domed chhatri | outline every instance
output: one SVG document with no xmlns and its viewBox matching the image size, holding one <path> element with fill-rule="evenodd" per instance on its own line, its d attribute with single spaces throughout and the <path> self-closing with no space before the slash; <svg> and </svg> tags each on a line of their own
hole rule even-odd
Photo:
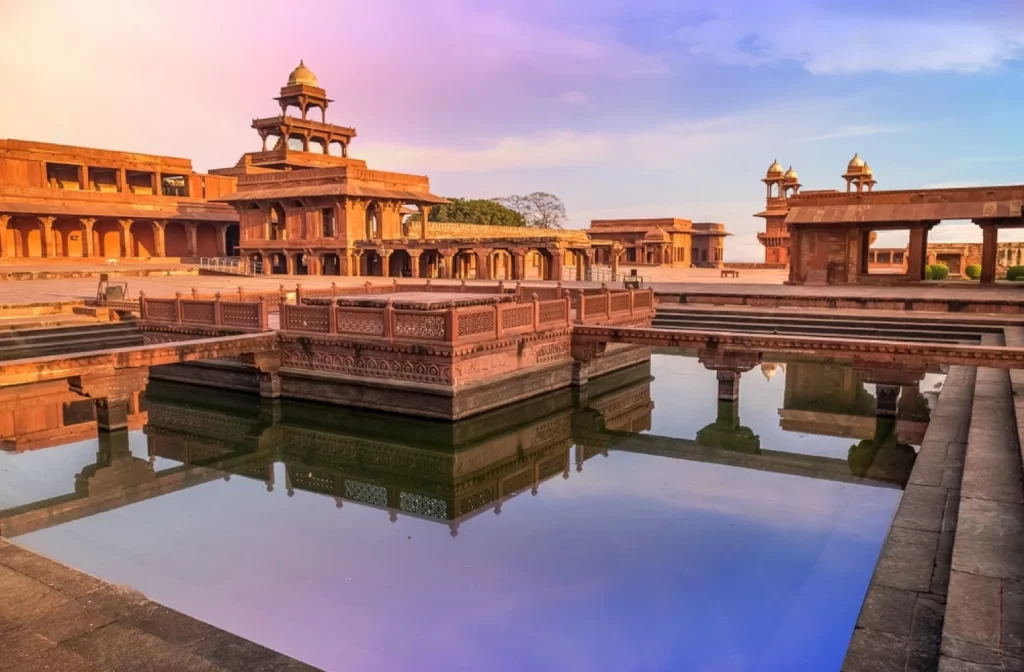
<svg viewBox="0 0 1024 672">
<path fill-rule="evenodd" d="M 784 180 L 789 183 L 795 183 L 799 182 L 799 177 L 796 171 L 795 171 L 791 165 L 785 173 Z"/>
<path fill-rule="evenodd" d="M 288 86 L 303 84 L 315 87 L 319 87 L 318 81 L 314 73 L 304 65 L 304 61 L 300 60 L 300 64 L 290 73 L 288 80 Z"/>
<path fill-rule="evenodd" d="M 860 158 L 858 153 L 855 153 L 854 157 L 850 161 L 847 169 L 849 173 L 862 172 L 865 165 L 864 159 Z"/>
<path fill-rule="evenodd" d="M 784 174 L 784 170 L 781 164 L 780 165 L 776 159 L 767 170 L 766 176 L 770 178 L 779 177 Z"/>
</svg>

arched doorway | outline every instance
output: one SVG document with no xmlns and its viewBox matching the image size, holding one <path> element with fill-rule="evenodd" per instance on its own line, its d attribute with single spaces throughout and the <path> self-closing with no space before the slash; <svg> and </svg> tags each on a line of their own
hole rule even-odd
<svg viewBox="0 0 1024 672">
<path fill-rule="evenodd" d="M 334 253 L 325 253 L 321 256 L 322 262 L 321 275 L 340 275 L 340 259 L 338 254 Z"/>
<path fill-rule="evenodd" d="M 121 233 L 121 229 L 118 223 L 114 221 L 106 220 L 96 222 L 93 229 L 93 249 L 98 256 L 109 258 L 117 258 L 122 257 Z"/>
<path fill-rule="evenodd" d="M 254 273 L 264 273 L 267 271 L 264 267 L 264 257 L 262 253 L 257 252 L 249 254 L 248 259 L 250 266 L 250 270 Z"/>
<path fill-rule="evenodd" d="M 508 280 L 512 278 L 512 256 L 507 250 L 501 249 L 495 249 L 490 256 L 490 278 L 494 280 Z"/>
<path fill-rule="evenodd" d="M 421 278 L 434 278 L 439 277 L 439 264 L 441 256 L 437 250 L 424 250 L 420 259 L 419 269 Z"/>
<path fill-rule="evenodd" d="M 366 212 L 366 238 L 369 240 L 376 240 L 380 239 L 380 227 L 379 204 L 375 202 L 371 202 L 367 207 Z"/>
<path fill-rule="evenodd" d="M 390 256 L 389 261 L 389 268 L 388 276 L 393 277 L 411 277 L 411 258 L 406 250 L 394 250 Z"/>
<path fill-rule="evenodd" d="M 361 275 L 370 276 L 383 276 L 383 262 L 381 257 L 376 251 L 370 250 L 366 250 L 362 256 L 362 261 L 363 267 L 361 270 Z"/>
<path fill-rule="evenodd" d="M 271 273 L 274 274 L 287 274 L 287 261 L 283 253 L 274 253 L 270 255 Z"/>
<path fill-rule="evenodd" d="M 53 226 L 54 242 L 57 249 L 52 256 L 75 257 L 85 257 L 85 239 L 82 224 L 70 220 L 56 221 Z"/>
<path fill-rule="evenodd" d="M 31 217 L 24 218 L 12 218 L 8 225 L 8 229 L 14 240 L 15 256 L 25 258 L 44 257 L 44 246 L 41 226 L 37 218 Z"/>
<path fill-rule="evenodd" d="M 218 233 L 217 229 L 214 225 L 207 222 L 197 224 L 196 237 L 196 247 L 195 256 L 202 257 L 214 257 L 218 256 L 219 249 L 218 240 Z"/>
<path fill-rule="evenodd" d="M 240 228 L 239 224 L 228 224 L 225 229 L 226 251 L 226 255 L 229 257 L 234 257 L 238 256 L 238 249 L 240 241 Z"/>
<path fill-rule="evenodd" d="M 167 257 L 184 257 L 188 256 L 188 241 L 187 232 L 184 225 L 180 222 L 169 222 L 165 227 L 165 253 Z"/>
<path fill-rule="evenodd" d="M 149 222 L 136 221 L 131 224 L 130 229 L 133 247 L 132 256 L 147 258 L 157 256 L 157 253 L 153 225 Z"/>
<path fill-rule="evenodd" d="M 546 280 L 551 278 L 551 255 L 547 250 L 541 249 L 531 249 L 525 256 L 525 260 L 524 279 Z"/>
</svg>

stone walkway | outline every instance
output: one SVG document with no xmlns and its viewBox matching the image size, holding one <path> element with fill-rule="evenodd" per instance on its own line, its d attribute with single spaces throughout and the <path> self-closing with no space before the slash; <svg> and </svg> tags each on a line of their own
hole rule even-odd
<svg viewBox="0 0 1024 672">
<path fill-rule="evenodd" d="M 907 672 L 932 672 L 937 669 L 955 528 L 957 524 L 959 492 L 975 385 L 975 370 L 964 367 L 951 367 L 931 419 L 893 523 L 881 553 L 842 668 L 843 672 L 874 672 L 880 670 Z"/>
<path fill-rule="evenodd" d="M 142 595 L 111 585 L 0 539 L 0 672 L 137 672 L 141 671 L 196 672 L 316 672 L 315 668 L 145 599 Z"/>
</svg>

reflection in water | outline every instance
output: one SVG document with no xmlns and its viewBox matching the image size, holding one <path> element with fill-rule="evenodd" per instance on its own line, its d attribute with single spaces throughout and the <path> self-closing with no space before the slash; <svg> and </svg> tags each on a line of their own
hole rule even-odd
<svg viewBox="0 0 1024 672">
<path fill-rule="evenodd" d="M 599 378 L 582 391 L 565 390 L 453 424 L 321 406 L 261 401 L 255 397 L 152 382 L 143 403 L 147 460 L 133 455 L 128 431 L 101 432 L 94 464 L 81 466 L 63 494 L 0 510 L 0 533 L 112 581 L 129 584 L 176 608 L 328 669 L 741 669 L 837 669 L 885 533 L 913 461 L 930 408 L 914 384 L 902 385 L 895 417 L 877 416 L 876 398 L 855 371 L 798 360 L 742 377 L 740 402 L 717 402 L 712 415 L 693 412 L 684 394 L 666 394 L 658 385 L 679 383 L 714 402 L 715 376 L 688 357 L 655 357 L 653 382 L 647 365 Z M 16 490 L 36 453 L 0 455 L 0 490 Z M 792 432 L 843 437 L 848 455 L 805 449 Z M 531 644 L 531 652 L 512 655 L 496 631 Z M 316 502 L 333 497 L 333 516 Z M 406 638 L 396 646 L 389 635 L 397 628 Z M 697 429 L 672 432 L 679 419 Z"/>
</svg>

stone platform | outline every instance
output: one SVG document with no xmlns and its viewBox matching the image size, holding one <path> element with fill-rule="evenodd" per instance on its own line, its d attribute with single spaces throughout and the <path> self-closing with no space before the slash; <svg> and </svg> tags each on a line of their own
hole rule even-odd
<svg viewBox="0 0 1024 672">
<path fill-rule="evenodd" d="M 21 672 L 68 671 L 80 672 L 162 670 L 182 672 L 317 672 L 315 668 L 146 599 L 142 594 L 120 588 L 29 551 L 0 538 L 0 652 L 0 669 Z"/>
</svg>

